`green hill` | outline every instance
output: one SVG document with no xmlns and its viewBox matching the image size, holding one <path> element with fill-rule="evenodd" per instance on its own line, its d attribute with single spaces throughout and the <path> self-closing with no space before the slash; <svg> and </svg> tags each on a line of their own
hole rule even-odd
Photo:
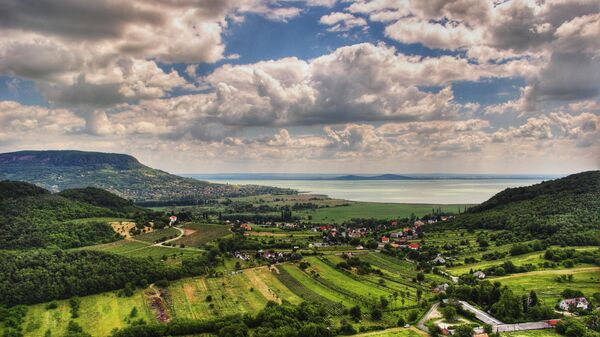
<svg viewBox="0 0 600 337">
<path fill-rule="evenodd" d="M 179 201 L 186 200 L 193 201 L 223 197 L 228 197 L 267 194 L 296 193 L 290 190 L 264 186 L 244 185 L 215 184 L 175 175 L 143 165 L 134 157 L 122 154 L 75 151 L 22 151 L 18 152 L 0 154 L 0 179 L 24 181 L 33 183 L 54 192 L 76 188 L 95 187 L 107 190 L 120 196 L 137 202 L 146 201 Z"/>
<path fill-rule="evenodd" d="M 511 236 L 514 241 L 521 241 L 531 239 L 542 239 L 551 244 L 576 245 L 600 245 L 600 171 L 590 171 L 571 175 L 563 178 L 544 182 L 531 186 L 507 189 L 499 193 L 480 205 L 470 208 L 467 212 L 456 217 L 450 224 L 454 226 L 474 229 L 478 228 L 507 230 L 506 235 Z"/>
<path fill-rule="evenodd" d="M 22 182 L 2 181 L 0 185 L 0 249 L 42 248 L 52 246 L 63 248 L 69 248 L 113 241 L 118 238 L 109 224 L 105 221 L 89 219 L 100 217 L 130 217 L 145 210 L 132 205 L 132 203 L 108 192 L 97 189 L 67 190 L 59 194 L 53 194 L 48 191 L 34 185 Z"/>
</svg>

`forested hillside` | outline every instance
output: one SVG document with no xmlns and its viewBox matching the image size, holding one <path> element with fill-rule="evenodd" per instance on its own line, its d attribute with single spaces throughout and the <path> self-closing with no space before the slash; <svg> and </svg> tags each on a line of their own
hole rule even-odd
<svg viewBox="0 0 600 337">
<path fill-rule="evenodd" d="M 600 243 L 600 171 L 590 171 L 571 175 L 564 178 L 544 182 L 532 186 L 506 189 L 485 202 L 470 209 L 465 213 L 458 216 L 451 222 L 451 226 L 470 228 L 500 229 L 509 230 L 516 241 L 520 241 L 534 238 L 543 239 L 550 244 L 575 245 L 596 245 Z"/>
<path fill-rule="evenodd" d="M 108 192 L 95 189 L 65 191 L 60 194 L 52 194 L 48 191 L 34 185 L 22 182 L 2 181 L 0 185 L 0 249 L 15 249 L 38 248 L 53 246 L 63 248 L 70 248 L 108 242 L 115 240 L 119 237 L 106 221 L 79 220 L 100 217 L 132 217 L 136 214 L 147 211 L 134 206 L 128 201 Z"/>
<path fill-rule="evenodd" d="M 18 152 L 0 154 L 0 179 L 24 181 L 36 184 L 54 192 L 67 189 L 80 188 L 91 186 L 107 190 L 120 196 L 137 202 L 162 201 L 187 201 L 195 203 L 199 200 L 227 197 L 267 194 L 295 193 L 295 191 L 267 186 L 216 184 L 189 178 L 185 178 L 145 166 L 132 156 L 121 154 L 75 151 L 22 151 Z"/>
</svg>

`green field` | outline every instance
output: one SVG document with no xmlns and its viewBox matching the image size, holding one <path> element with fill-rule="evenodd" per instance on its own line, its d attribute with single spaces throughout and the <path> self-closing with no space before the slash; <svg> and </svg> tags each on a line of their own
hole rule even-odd
<svg viewBox="0 0 600 337">
<path fill-rule="evenodd" d="M 535 272 L 524 273 L 501 277 L 490 278 L 490 282 L 498 281 L 512 289 L 516 294 L 528 294 L 531 290 L 535 290 L 538 296 L 544 303 L 544 305 L 552 307 L 556 304 L 561 297 L 560 293 L 567 288 L 582 291 L 587 298 L 593 294 L 600 291 L 600 267 L 585 267 L 583 268 L 577 268 L 557 270 L 533 271 Z M 572 282 L 559 282 L 555 279 L 561 275 L 568 275 L 571 274 L 575 277 Z"/>
<path fill-rule="evenodd" d="M 127 326 L 131 320 L 143 319 L 148 322 L 155 320 L 144 298 L 143 292 L 139 290 L 131 297 L 118 297 L 115 291 L 96 295 L 82 297 L 79 312 L 80 317 L 73 320 L 82 326 L 84 330 L 91 333 L 95 336 L 108 336 L 112 329 Z M 70 307 L 67 300 L 57 301 L 59 307 L 55 309 L 46 309 L 45 304 L 30 305 L 23 326 L 25 336 L 32 337 L 44 336 L 49 329 L 52 336 L 61 336 L 65 333 L 67 325 L 71 318 Z M 129 315 L 135 306 L 138 312 L 137 316 L 132 319 Z"/>
<path fill-rule="evenodd" d="M 544 270 L 543 263 L 548 261 L 543 258 L 544 254 L 544 251 L 539 251 L 526 254 L 515 256 L 508 255 L 507 257 L 501 259 L 490 261 L 485 261 L 448 268 L 448 271 L 455 276 L 459 276 L 463 274 L 468 273 L 471 269 L 475 271 L 499 265 L 506 261 L 511 261 L 514 265 L 519 266 L 527 264 L 532 264 L 536 266 L 537 270 Z M 593 250 L 598 249 L 598 247 L 574 247 L 575 250 Z M 559 248 L 557 247 L 548 247 L 551 248 Z"/>
<path fill-rule="evenodd" d="M 421 216 L 432 213 L 432 209 L 441 208 L 443 212 L 448 212 L 457 213 L 459 209 L 464 209 L 465 205 L 448 205 L 426 204 L 409 204 L 387 203 L 357 202 L 348 202 L 349 206 L 326 207 L 315 209 L 317 210 L 302 211 L 296 212 L 307 219 L 311 217 L 311 221 L 315 223 L 341 223 L 356 218 L 367 218 L 388 219 L 409 218 L 413 213 L 417 216 Z"/>
<path fill-rule="evenodd" d="M 230 226 L 213 224 L 189 223 L 183 224 L 183 228 L 186 234 L 180 239 L 173 242 L 176 244 L 183 244 L 186 246 L 194 247 L 198 247 L 209 242 L 225 236 L 230 234 L 229 227 Z"/>
<path fill-rule="evenodd" d="M 181 233 L 177 229 L 173 228 L 165 228 L 163 229 L 158 229 L 151 232 L 138 235 L 134 237 L 137 240 L 146 242 L 151 243 L 155 243 L 160 240 L 165 238 L 176 237 Z"/>
<path fill-rule="evenodd" d="M 86 247 L 82 249 L 86 249 L 102 251 L 135 258 L 151 258 L 156 261 L 162 260 L 166 257 L 166 262 L 171 263 L 180 263 L 182 259 L 200 255 L 204 251 L 195 249 L 174 249 L 165 247 L 155 246 L 145 242 L 130 240 L 121 240 L 116 242 Z"/>
<path fill-rule="evenodd" d="M 177 281 L 167 288 L 171 298 L 175 317 L 191 318 L 198 319 L 207 319 L 236 313 L 257 312 L 265 306 L 267 300 L 259 290 L 253 289 L 253 285 L 243 272 L 232 275 L 228 275 L 221 278 L 194 278 Z M 212 300 L 207 300 L 207 296 L 211 296 Z"/>
</svg>

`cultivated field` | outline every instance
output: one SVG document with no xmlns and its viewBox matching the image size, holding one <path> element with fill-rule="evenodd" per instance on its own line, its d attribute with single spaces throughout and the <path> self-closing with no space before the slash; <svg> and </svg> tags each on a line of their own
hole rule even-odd
<svg viewBox="0 0 600 337">
<path fill-rule="evenodd" d="M 178 245 L 183 244 L 190 247 L 198 247 L 212 241 L 230 234 L 229 227 L 225 225 L 192 223 L 187 223 L 182 226 L 184 233 L 184 237 L 173 242 Z"/>
<path fill-rule="evenodd" d="M 155 246 L 145 242 L 130 240 L 121 240 L 115 242 L 82 248 L 85 249 L 103 251 L 134 258 L 151 258 L 156 261 L 162 260 L 167 262 L 176 264 L 181 263 L 182 260 L 191 257 L 201 255 L 204 251 L 195 249 L 174 249 L 165 247 Z"/>
</svg>

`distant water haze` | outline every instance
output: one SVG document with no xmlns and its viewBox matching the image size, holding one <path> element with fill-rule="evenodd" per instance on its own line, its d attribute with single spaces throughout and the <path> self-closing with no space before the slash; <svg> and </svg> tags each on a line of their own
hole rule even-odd
<svg viewBox="0 0 600 337">
<path fill-rule="evenodd" d="M 247 175 L 197 175 L 188 176 L 217 183 L 266 185 L 285 188 L 292 188 L 304 193 L 323 194 L 330 197 L 355 201 L 405 203 L 462 204 L 473 204 L 485 201 L 497 193 L 508 188 L 532 185 L 549 179 L 549 177 L 522 176 L 516 177 L 502 177 L 496 176 L 483 178 L 479 177 L 454 176 L 450 178 L 429 177 L 421 179 L 409 180 L 333 180 L 337 175 L 315 175 L 311 176 L 304 175 L 296 177 L 290 176 L 280 177 L 263 175 L 259 177 L 255 176 L 251 178 Z"/>
</svg>

